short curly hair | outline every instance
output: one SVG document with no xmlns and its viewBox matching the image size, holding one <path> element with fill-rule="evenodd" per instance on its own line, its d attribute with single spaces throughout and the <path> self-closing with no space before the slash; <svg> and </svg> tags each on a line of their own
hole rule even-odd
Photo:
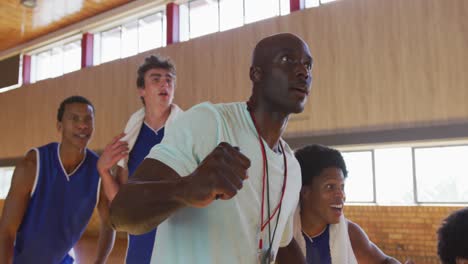
<svg viewBox="0 0 468 264">
<path fill-rule="evenodd" d="M 442 223 L 438 231 L 438 243 L 437 250 L 439 257 L 443 264 L 455 264 L 457 258 L 468 259 L 468 208 L 463 208 L 465 209 L 458 210 L 449 215 Z"/>
<path fill-rule="evenodd" d="M 312 179 L 320 175 L 324 169 L 328 168 L 333 167 L 341 169 L 345 178 L 347 177 L 347 170 L 345 162 L 341 154 L 338 150 L 321 145 L 314 144 L 306 146 L 296 151 L 295 150 L 295 155 L 300 164 L 302 177 L 302 186 L 305 186 L 311 183 Z"/>
<path fill-rule="evenodd" d="M 93 104 L 86 98 L 82 96 L 74 95 L 75 96 L 71 96 L 65 99 L 61 102 L 59 107 L 57 111 L 57 121 L 61 122 L 62 121 L 65 110 L 66 105 L 74 103 L 79 103 L 86 104 L 92 107 L 94 113 L 95 111 Z"/>
<path fill-rule="evenodd" d="M 138 88 L 144 88 L 145 84 L 144 80 L 145 74 L 148 71 L 152 69 L 164 69 L 170 71 L 175 77 L 176 73 L 176 69 L 174 65 L 170 59 L 157 55 L 152 55 L 150 56 L 145 58 L 145 60 L 143 64 L 138 67 L 136 84 Z"/>
</svg>

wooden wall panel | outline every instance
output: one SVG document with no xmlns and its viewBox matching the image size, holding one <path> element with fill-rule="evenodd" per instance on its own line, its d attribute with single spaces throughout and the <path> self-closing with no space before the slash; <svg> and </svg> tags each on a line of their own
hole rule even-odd
<svg viewBox="0 0 468 264">
<path fill-rule="evenodd" d="M 248 76 L 251 52 L 256 42 L 265 36 L 279 32 L 291 32 L 299 34 L 309 43 L 315 60 L 313 75 L 313 91 L 304 113 L 293 117 L 288 128 L 288 135 L 310 135 L 389 128 L 414 127 L 468 121 L 467 87 L 468 79 L 464 69 L 468 68 L 468 19 L 468 3 L 463 0 L 440 1 L 436 0 L 342 0 L 336 2 L 247 25 L 243 27 L 202 37 L 131 57 L 88 68 L 57 78 L 39 82 L 0 95 L 2 132 L 0 158 L 16 157 L 22 155 L 27 148 L 45 143 L 57 138 L 55 127 L 55 114 L 58 104 L 64 97 L 74 94 L 84 95 L 93 101 L 97 109 L 96 132 L 91 147 L 95 149 L 102 149 L 112 136 L 121 131 L 130 114 L 141 106 L 135 91 L 136 68 L 148 54 L 157 52 L 171 57 L 176 62 L 178 74 L 177 80 L 176 101 L 183 109 L 203 101 L 221 102 L 246 100 L 250 94 L 251 86 Z"/>
</svg>

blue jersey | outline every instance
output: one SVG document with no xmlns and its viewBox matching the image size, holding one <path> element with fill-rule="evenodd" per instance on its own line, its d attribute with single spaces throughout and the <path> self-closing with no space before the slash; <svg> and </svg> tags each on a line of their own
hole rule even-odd
<svg viewBox="0 0 468 264">
<path fill-rule="evenodd" d="M 79 239 L 86 228 L 98 200 L 98 190 L 100 180 L 96 165 L 98 157 L 95 153 L 87 149 L 83 160 L 71 174 L 66 173 L 59 156 L 59 143 L 52 143 L 35 149 L 37 156 L 37 169 L 36 177 L 27 209 L 18 230 L 14 247 L 14 254 L 13 263 L 21 264 L 25 263 L 51 264 L 64 263 L 73 263 L 73 259 L 67 254 Z"/>
<path fill-rule="evenodd" d="M 129 155 L 128 165 L 129 177 L 133 174 L 136 169 L 148 154 L 153 146 L 160 143 L 164 135 L 164 128 L 162 128 L 156 132 L 144 123 L 143 123 L 134 146 Z M 141 235 L 128 235 L 128 247 L 126 261 L 127 264 L 143 264 L 150 263 L 151 256 L 154 244 L 156 232 L 156 229 Z"/>
<path fill-rule="evenodd" d="M 331 256 L 329 244 L 329 226 L 328 224 L 323 233 L 313 238 L 308 237 L 307 235 L 303 233 L 304 238 L 306 242 L 306 258 L 307 264 L 331 264 Z"/>
</svg>

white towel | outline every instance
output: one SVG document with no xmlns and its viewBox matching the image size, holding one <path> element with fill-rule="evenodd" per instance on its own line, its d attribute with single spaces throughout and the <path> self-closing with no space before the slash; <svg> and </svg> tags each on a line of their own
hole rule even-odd
<svg viewBox="0 0 468 264">
<path fill-rule="evenodd" d="M 348 232 L 348 222 L 346 218 L 342 215 L 338 224 L 330 224 L 330 237 L 329 242 L 332 264 L 356 264 L 358 263 L 354 254 Z M 300 213 L 300 206 L 297 207 L 294 217 L 294 237 L 300 248 L 304 256 L 306 256 L 306 242 L 302 234 L 301 220 Z"/>
<path fill-rule="evenodd" d="M 143 124 L 145 116 L 145 108 L 143 107 L 132 114 L 125 128 L 124 132 L 126 135 L 120 140 L 128 142 L 129 152 L 130 152 L 134 146 L 140 131 L 141 127 Z M 172 123 L 179 114 L 183 112 L 176 104 L 171 104 L 171 111 L 167 120 L 165 124 L 165 127 Z M 123 168 L 127 168 L 128 158 L 124 158 L 119 161 L 117 165 Z"/>
</svg>

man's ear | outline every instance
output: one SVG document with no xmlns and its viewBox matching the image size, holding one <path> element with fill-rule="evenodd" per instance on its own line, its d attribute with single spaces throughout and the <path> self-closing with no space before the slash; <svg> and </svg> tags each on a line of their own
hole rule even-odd
<svg viewBox="0 0 468 264">
<path fill-rule="evenodd" d="M 137 87 L 137 92 L 139 97 L 144 97 L 146 91 L 145 91 L 144 87 Z"/>
<path fill-rule="evenodd" d="M 309 195 L 310 191 L 311 191 L 309 186 L 305 185 L 303 186 L 302 187 L 300 191 L 300 197 L 301 201 L 302 199 L 306 199 Z"/>
<path fill-rule="evenodd" d="M 57 120 L 56 127 L 58 132 L 61 132 L 62 130 L 62 122 L 58 121 Z"/>
<path fill-rule="evenodd" d="M 261 81 L 262 77 L 262 69 L 260 67 L 256 66 L 251 66 L 250 68 L 249 75 L 252 82 L 256 83 Z"/>
</svg>

